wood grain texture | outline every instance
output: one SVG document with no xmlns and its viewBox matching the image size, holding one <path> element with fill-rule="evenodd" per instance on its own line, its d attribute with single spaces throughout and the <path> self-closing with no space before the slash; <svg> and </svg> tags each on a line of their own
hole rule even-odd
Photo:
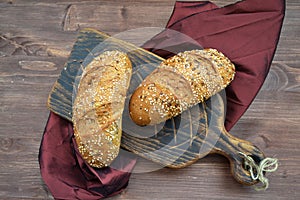
<svg viewBox="0 0 300 200">
<path fill-rule="evenodd" d="M 142 157 L 167 167 L 174 168 L 182 168 L 192 164 L 208 154 L 215 153 L 225 155 L 229 160 L 232 174 L 238 182 L 248 185 L 252 185 L 258 182 L 251 178 L 249 171 L 244 169 L 244 157 L 240 154 L 245 154 L 254 158 L 258 164 L 266 157 L 257 147 L 247 141 L 236 138 L 226 131 L 224 126 L 225 108 L 224 100 L 226 97 L 224 91 L 213 96 L 203 103 L 192 107 L 178 116 L 169 120 L 165 123 L 157 124 L 153 126 L 141 127 L 134 124 L 129 115 L 129 100 L 132 94 L 142 82 L 164 59 L 154 54 L 125 41 L 110 37 L 106 34 L 91 28 L 85 28 L 80 31 L 66 64 L 50 93 L 48 101 L 48 108 L 53 112 L 70 121 L 74 118 L 74 98 L 77 97 L 77 89 L 79 82 L 82 83 L 82 73 L 86 67 L 96 60 L 99 55 L 106 51 L 115 50 L 125 52 L 130 60 L 132 67 L 132 75 L 125 102 L 122 124 L 122 138 L 121 147 Z M 32 62 L 21 62 L 23 67 L 31 69 Z M 46 71 L 53 66 L 44 62 Z"/>
<path fill-rule="evenodd" d="M 129 29 L 147 26 L 164 26 L 171 14 L 174 1 L 170 0 L 135 0 L 117 1 L 99 0 L 91 1 L 80 0 L 64 1 L 30 0 L 1 0 L 0 5 L 0 143 L 0 199 L 53 199 L 42 182 L 39 172 L 38 159 L 38 151 L 42 134 L 49 112 L 46 107 L 47 98 L 53 84 L 59 75 L 76 38 L 77 28 L 92 27 L 113 34 Z M 230 132 L 240 138 L 248 140 L 258 146 L 266 155 L 278 157 L 280 163 L 279 168 L 275 173 L 269 174 L 270 186 L 266 192 L 257 192 L 250 188 L 239 184 L 234 180 L 229 172 L 228 160 L 216 155 L 209 156 L 184 169 L 174 170 L 165 168 L 145 173 L 138 173 L 147 168 L 155 168 L 153 163 L 141 159 L 132 176 L 127 189 L 121 194 L 110 199 L 264 199 L 297 199 L 300 195 L 300 152 L 299 147 L 300 109 L 300 23 L 300 2 L 296 0 L 287 0 L 287 10 L 281 37 L 270 72 L 262 89 L 249 109 Z M 212 0 L 220 6 L 235 2 L 234 0 Z M 135 8 L 139 8 L 138 17 L 132 17 L 132 13 Z M 151 16 L 144 14 L 151 12 Z"/>
</svg>

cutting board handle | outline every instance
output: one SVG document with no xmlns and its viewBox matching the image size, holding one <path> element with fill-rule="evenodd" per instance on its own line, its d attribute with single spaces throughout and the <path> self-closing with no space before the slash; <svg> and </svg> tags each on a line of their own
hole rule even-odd
<svg viewBox="0 0 300 200">
<path fill-rule="evenodd" d="M 260 166 L 259 165 L 265 158 L 265 156 L 261 150 L 250 142 L 237 138 L 228 133 L 224 127 L 221 129 L 219 129 L 220 133 L 219 138 L 213 150 L 214 153 L 222 154 L 228 158 L 230 162 L 231 171 L 235 179 L 239 182 L 245 185 L 252 185 L 258 183 L 258 179 L 253 179 L 253 174 L 251 174 L 249 166 L 245 165 L 247 157 L 254 161 L 254 165 Z M 256 173 L 255 169 L 251 169 L 255 172 Z"/>
</svg>

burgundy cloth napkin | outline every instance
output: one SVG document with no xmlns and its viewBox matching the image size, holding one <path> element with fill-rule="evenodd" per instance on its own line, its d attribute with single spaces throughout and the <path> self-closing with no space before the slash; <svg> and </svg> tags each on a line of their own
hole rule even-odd
<svg viewBox="0 0 300 200">
<path fill-rule="evenodd" d="M 125 155 L 119 156 L 114 162 L 114 168 L 108 167 L 99 169 L 90 167 L 81 157 L 76 147 L 76 143 L 73 134 L 73 127 L 72 123 L 55 114 L 51 111 L 49 117 L 45 130 L 41 145 L 39 157 L 41 173 L 42 177 L 55 199 L 72 199 L 94 200 L 114 195 L 122 191 L 127 186 L 131 171 L 137 161 Z"/>
<path fill-rule="evenodd" d="M 228 101 L 227 106 L 226 125 L 227 131 L 233 126 L 246 110 L 258 92 L 269 70 L 279 37 L 285 10 L 285 0 L 245 0 L 222 8 L 208 1 L 190 2 L 176 2 L 173 13 L 168 23 L 167 28 L 181 32 L 191 37 L 204 47 L 211 47 L 220 50 L 235 63 L 237 72 L 234 80 L 226 90 Z M 135 164 L 136 160 L 125 155 L 119 156 L 114 163 L 115 168 L 108 167 L 101 169 L 92 168 L 85 163 L 78 153 L 73 135 L 72 123 L 51 112 L 50 113 L 41 144 L 39 157 L 40 167 L 42 177 L 55 199 L 78 199 L 91 200 L 105 198 L 119 193 L 127 186 L 131 171 Z M 142 46 L 165 58 L 172 55 L 171 51 L 166 50 L 181 46 L 189 41 L 173 38 L 171 31 L 165 30 Z"/>
<path fill-rule="evenodd" d="M 174 34 L 174 30 L 187 35 L 195 40 L 204 48 L 215 48 L 224 53 L 236 66 L 236 76 L 230 85 L 226 88 L 227 104 L 227 108 L 225 124 L 226 129 L 230 130 L 247 109 L 260 89 L 269 71 L 279 38 L 285 12 L 285 0 L 246 0 L 220 8 L 208 1 L 202 2 L 176 2 L 174 11 L 167 25 L 167 29 L 153 38 L 144 45 L 145 48 L 163 57 L 169 57 L 173 55 L 171 50 L 182 49 L 180 46 L 188 46 L 189 41 L 185 41 L 184 37 L 178 38 L 178 34 Z"/>
</svg>

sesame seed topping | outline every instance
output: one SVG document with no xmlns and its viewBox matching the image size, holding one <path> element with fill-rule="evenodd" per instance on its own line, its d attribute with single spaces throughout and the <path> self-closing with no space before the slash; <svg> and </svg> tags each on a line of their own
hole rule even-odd
<svg viewBox="0 0 300 200">
<path fill-rule="evenodd" d="M 139 87 L 143 89 L 139 97 L 142 104 L 140 104 L 140 108 L 149 113 L 151 120 L 150 124 L 156 124 L 179 114 L 184 110 L 198 103 L 202 102 L 223 89 L 234 79 L 235 68 L 228 58 L 221 53 L 214 49 L 205 49 L 203 50 L 192 50 L 183 52 L 163 61 L 156 70 L 149 75 L 141 84 Z M 184 96 L 179 96 L 182 94 L 189 94 L 179 90 L 185 90 L 184 86 L 179 87 L 176 82 L 170 79 L 172 73 L 175 73 L 177 77 L 173 80 L 182 80 L 183 84 L 187 83 L 191 98 Z M 162 74 L 165 70 L 165 76 L 155 74 Z M 151 79 L 151 76 L 156 77 L 159 79 Z M 145 108 L 142 106 L 149 105 L 150 107 Z"/>
<path fill-rule="evenodd" d="M 85 67 L 81 77 L 76 98 L 73 107 L 73 121 L 75 138 L 78 145 L 78 149 L 83 158 L 93 167 L 101 167 L 108 166 L 114 159 L 118 155 L 121 137 L 121 131 L 119 125 L 120 124 L 125 100 L 126 91 L 128 87 L 131 74 L 131 64 L 126 54 L 118 51 L 106 51 L 99 55 Z"/>
</svg>

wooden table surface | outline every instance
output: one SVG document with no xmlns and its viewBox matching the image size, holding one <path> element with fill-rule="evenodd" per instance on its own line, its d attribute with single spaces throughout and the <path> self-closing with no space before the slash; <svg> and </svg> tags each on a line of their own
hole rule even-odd
<svg viewBox="0 0 300 200">
<path fill-rule="evenodd" d="M 42 180 L 40 174 L 38 162 L 38 151 L 43 132 L 49 112 L 46 107 L 47 97 L 54 82 L 60 73 L 71 49 L 80 28 L 91 27 L 113 34 L 140 27 L 164 27 L 172 11 L 174 0 L 130 0 L 120 1 L 98 0 L 52 0 L 0 0 L 0 199 L 53 199 Z M 230 174 L 228 161 L 222 156 L 212 155 L 205 157 L 189 167 L 178 170 L 165 168 L 145 173 L 132 173 L 128 188 L 121 194 L 111 199 L 261 199 L 296 199 L 300 197 L 300 158 L 299 154 L 300 104 L 300 0 L 287 0 L 286 15 L 280 40 L 270 72 L 261 90 L 250 108 L 230 132 L 234 135 L 252 142 L 265 152 L 267 156 L 278 158 L 280 163 L 279 168 L 275 173 L 269 173 L 270 187 L 266 192 L 257 192 L 250 187 L 239 185 Z M 235 0 L 213 0 L 219 7 L 236 1 Z M 140 161 L 137 168 L 149 167 L 153 164 L 146 161 Z"/>
</svg>

